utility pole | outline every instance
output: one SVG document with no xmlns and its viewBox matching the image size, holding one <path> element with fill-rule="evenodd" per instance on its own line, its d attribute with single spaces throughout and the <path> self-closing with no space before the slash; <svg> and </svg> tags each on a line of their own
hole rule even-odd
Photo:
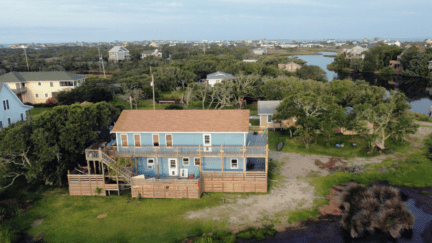
<svg viewBox="0 0 432 243">
<path fill-rule="evenodd" d="M 100 52 L 100 49 L 98 45 L 99 57 L 101 63 L 102 61 L 102 65 L 104 76 L 105 79 L 106 77 L 104 68 L 104 64 L 102 56 Z"/>
<path fill-rule="evenodd" d="M 26 53 L 26 47 L 23 46 L 24 52 L 25 52 L 26 62 L 28 70 L 29 72 L 29 68 L 28 61 Z"/>
<path fill-rule="evenodd" d="M 154 88 L 155 84 L 154 81 L 154 77 L 151 70 L 151 65 L 150 67 L 150 71 L 152 78 L 152 84 L 153 98 L 153 107 L 155 111 L 155 92 Z"/>
<path fill-rule="evenodd" d="M 132 97 L 130 95 L 129 99 L 130 101 L 130 110 L 132 110 Z"/>
</svg>

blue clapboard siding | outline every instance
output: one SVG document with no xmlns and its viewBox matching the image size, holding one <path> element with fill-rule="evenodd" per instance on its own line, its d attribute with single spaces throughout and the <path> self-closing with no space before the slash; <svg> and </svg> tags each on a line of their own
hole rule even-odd
<svg viewBox="0 0 432 243">
<path fill-rule="evenodd" d="M 144 174 L 146 176 L 157 176 L 157 163 L 156 158 L 154 158 L 155 160 L 154 169 L 148 169 L 147 164 L 147 157 L 139 157 L 138 159 L 137 157 L 138 170 L 138 174 L 140 175 Z M 182 162 L 183 157 L 180 157 L 180 161 L 178 161 L 181 170 L 182 169 L 188 169 L 188 175 L 197 173 L 199 176 L 199 166 L 195 166 L 194 163 L 194 158 L 192 157 L 189 158 L 189 166 L 184 166 Z M 159 175 L 162 176 L 169 176 L 169 172 L 168 157 L 160 157 L 158 163 L 159 161 Z"/>
<path fill-rule="evenodd" d="M 224 171 L 243 171 L 243 160 L 242 158 L 232 157 L 233 158 L 228 157 L 224 159 Z M 205 171 L 221 171 L 221 158 L 213 157 L 204 157 L 203 160 L 202 170 Z M 238 161 L 238 169 L 231 169 L 231 159 L 237 159 Z"/>
<path fill-rule="evenodd" d="M 203 133 L 158 133 L 159 137 L 160 146 L 166 146 L 166 135 L 171 134 L 173 137 L 173 146 L 194 146 L 203 145 Z M 243 146 L 245 141 L 245 136 L 248 136 L 248 133 L 211 133 L 211 142 L 212 146 L 218 146 L 222 145 L 227 146 Z M 141 136 L 141 146 L 153 146 L 152 137 L 153 133 L 139 133 Z M 123 134 L 127 134 L 128 142 L 128 146 L 134 146 L 134 134 L 138 133 L 117 133 L 117 137 L 119 140 L 119 145 L 122 146 L 121 135 Z"/>
</svg>

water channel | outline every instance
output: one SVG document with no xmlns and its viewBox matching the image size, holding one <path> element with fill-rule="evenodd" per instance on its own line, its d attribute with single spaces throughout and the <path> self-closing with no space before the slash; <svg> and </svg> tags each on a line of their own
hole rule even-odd
<svg viewBox="0 0 432 243">
<path fill-rule="evenodd" d="M 327 65 L 333 62 L 334 57 L 325 57 L 329 55 L 336 55 L 339 53 L 329 52 L 321 52 L 323 55 L 300 55 L 295 57 L 306 61 L 308 65 L 315 65 L 320 67 L 327 73 L 327 78 L 330 82 L 334 79 L 366 80 L 370 84 L 386 88 L 387 91 L 394 90 L 398 90 L 405 93 L 407 97 L 407 102 L 412 106 L 411 110 L 418 113 L 427 114 L 429 109 L 432 105 L 432 82 L 427 79 L 402 76 L 382 77 L 382 76 L 370 73 L 337 73 L 327 69 Z"/>
</svg>

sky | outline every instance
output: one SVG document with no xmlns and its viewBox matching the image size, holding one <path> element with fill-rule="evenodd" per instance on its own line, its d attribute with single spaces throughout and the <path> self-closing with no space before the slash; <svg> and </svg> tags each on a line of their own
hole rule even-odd
<svg viewBox="0 0 432 243">
<path fill-rule="evenodd" d="M 19 43 L 51 43 L 83 41 L 87 42 L 112 41 L 169 40 L 236 40 L 279 39 L 302 40 L 344 39 L 350 40 L 379 37 L 386 39 L 421 39 L 432 38 L 431 0 L 364 0 L 360 1 L 344 0 L 199 0 L 178 1 L 104 0 L 0 0 L 1 11 L 0 18 L 0 43 L 6 44 Z"/>
</svg>

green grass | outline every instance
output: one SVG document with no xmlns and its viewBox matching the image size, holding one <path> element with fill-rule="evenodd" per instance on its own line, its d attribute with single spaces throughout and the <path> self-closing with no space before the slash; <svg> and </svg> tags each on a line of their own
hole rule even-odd
<svg viewBox="0 0 432 243">
<path fill-rule="evenodd" d="M 307 209 L 301 209 L 290 213 L 290 215 L 288 219 L 288 223 L 292 223 L 297 222 L 311 218 L 313 219 L 317 217 L 317 216 L 321 214 L 317 211 L 315 207 L 311 210 Z"/>
<path fill-rule="evenodd" d="M 421 191 L 421 194 L 426 195 L 432 194 L 430 192 L 426 191 Z"/>
<path fill-rule="evenodd" d="M 31 109 L 31 112 L 33 116 L 37 116 L 45 112 L 46 111 L 48 111 L 54 108 L 52 107 L 35 107 Z M 27 110 L 27 115 L 29 118 L 29 113 Z"/>
<path fill-rule="evenodd" d="M 131 199 L 129 195 L 104 197 L 92 196 L 69 196 L 67 188 L 47 191 L 40 200 L 24 214 L 9 221 L 7 225 L 13 226 L 15 230 L 22 230 L 36 236 L 43 235 L 45 242 L 149 242 L 171 242 L 185 238 L 195 232 L 211 232 L 214 228 L 225 229 L 224 223 L 217 224 L 213 222 L 194 220 L 187 220 L 183 218 L 184 213 L 218 205 L 220 205 L 221 197 L 218 193 L 206 193 L 211 197 L 203 197 L 199 200 L 183 199 Z M 42 224 L 30 229 L 33 220 L 44 219 Z M 106 218 L 97 219 L 97 215 L 107 214 Z"/>
<path fill-rule="evenodd" d="M 303 154 L 316 154 L 347 158 L 350 157 L 371 157 L 377 155 L 377 153 L 367 155 L 367 144 L 362 136 L 356 136 L 336 134 L 330 138 L 330 142 L 328 143 L 326 138 L 322 135 L 318 135 L 317 141 L 313 141 L 308 148 L 296 137 L 290 138 L 289 130 L 284 130 L 282 131 L 269 131 L 269 149 L 273 150 L 277 150 L 277 145 L 281 142 L 285 142 L 281 152 L 293 152 Z M 402 144 L 398 144 L 389 139 L 385 143 L 392 149 L 385 153 L 390 153 L 395 151 L 400 152 L 407 152 L 410 148 L 409 143 Z M 335 144 L 342 144 L 346 145 L 342 148 L 335 147 Z M 352 146 L 353 141 L 357 146 L 355 147 Z"/>
<path fill-rule="evenodd" d="M 419 113 L 417 113 L 413 112 L 414 115 L 416 120 L 418 121 L 425 122 L 432 122 L 432 118 L 431 118 L 426 115 Z"/>
<path fill-rule="evenodd" d="M 213 242 L 225 242 L 219 239 L 232 239 L 236 237 L 228 233 L 228 225 L 226 221 L 216 221 L 190 220 L 184 218 L 185 213 L 221 205 L 221 197 L 229 197 L 233 195 L 245 196 L 244 193 L 206 193 L 209 197 L 203 196 L 199 199 L 131 199 L 130 192 L 126 192 L 120 196 L 101 197 L 97 196 L 69 196 L 67 188 L 55 188 L 44 186 L 35 187 L 23 181 L 15 185 L 15 189 L 11 188 L 3 192 L 2 197 L 11 198 L 16 198 L 22 201 L 30 199 L 35 203 L 29 210 L 19 216 L 4 222 L 0 228 L 0 237 L 16 238 L 20 234 L 27 233 L 36 236 L 42 235 L 45 242 L 158 242 L 175 242 L 191 236 L 200 236 L 204 233 L 217 232 L 221 233 L 218 237 L 212 238 Z M 269 167 L 268 181 L 269 190 L 279 185 L 284 179 L 280 172 L 283 163 L 271 160 Z M 31 224 L 37 219 L 43 219 L 42 224 L 31 229 Z M 265 233 L 258 230 L 254 233 L 247 233 L 259 237 Z M 97 215 L 107 214 L 106 218 L 97 219 Z M 247 193 L 248 195 L 261 194 L 263 193 Z"/>
</svg>

